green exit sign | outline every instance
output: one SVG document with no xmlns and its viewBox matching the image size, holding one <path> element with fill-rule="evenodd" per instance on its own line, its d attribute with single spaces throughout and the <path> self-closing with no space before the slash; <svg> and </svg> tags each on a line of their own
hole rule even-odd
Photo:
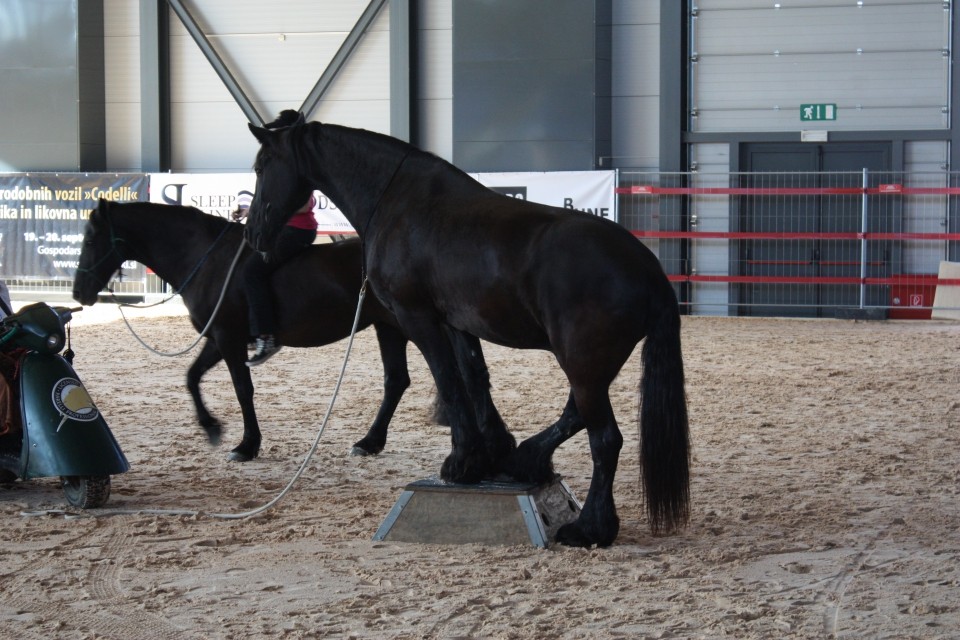
<svg viewBox="0 0 960 640">
<path fill-rule="evenodd" d="M 827 104 L 800 104 L 800 121 L 831 121 L 836 120 L 837 114 L 837 104 L 825 103 Z"/>
</svg>

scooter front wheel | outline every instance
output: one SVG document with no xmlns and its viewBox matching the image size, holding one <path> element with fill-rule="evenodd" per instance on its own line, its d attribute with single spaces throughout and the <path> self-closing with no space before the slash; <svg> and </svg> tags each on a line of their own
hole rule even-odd
<svg viewBox="0 0 960 640">
<path fill-rule="evenodd" d="M 20 468 L 20 463 L 19 456 L 11 453 L 4 452 L 0 454 L 0 484 L 12 483 L 16 480 L 18 476 L 15 470 Z"/>
<path fill-rule="evenodd" d="M 105 504 L 110 495 L 110 484 L 111 480 L 109 475 L 103 476 L 61 476 L 61 485 L 66 498 L 69 504 L 75 507 L 83 509 L 96 508 Z"/>
</svg>

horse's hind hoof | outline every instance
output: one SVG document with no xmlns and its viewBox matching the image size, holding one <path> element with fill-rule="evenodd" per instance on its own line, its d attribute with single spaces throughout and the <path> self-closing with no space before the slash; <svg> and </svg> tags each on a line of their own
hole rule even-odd
<svg viewBox="0 0 960 640">
<path fill-rule="evenodd" d="M 256 455 L 251 455 L 240 451 L 234 450 L 229 453 L 228 460 L 234 462 L 247 462 L 251 461 L 257 457 Z"/>
<path fill-rule="evenodd" d="M 207 420 L 201 420 L 201 424 L 210 445 L 215 447 L 220 445 L 223 431 L 221 423 L 215 418 L 211 418 Z"/>
<path fill-rule="evenodd" d="M 619 526 L 619 522 L 614 528 L 613 532 L 600 535 L 592 535 L 584 530 L 578 521 L 574 521 L 559 528 L 555 537 L 555 541 L 560 544 L 573 547 L 588 548 L 595 546 L 602 548 L 612 545 L 617 536 Z"/>
</svg>

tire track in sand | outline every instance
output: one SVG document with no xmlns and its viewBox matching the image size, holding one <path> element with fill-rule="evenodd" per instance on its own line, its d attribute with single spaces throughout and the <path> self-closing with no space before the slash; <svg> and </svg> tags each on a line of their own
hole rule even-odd
<svg viewBox="0 0 960 640">
<path fill-rule="evenodd" d="M 118 525 L 100 551 L 100 558 L 94 562 L 89 572 L 86 588 L 91 597 L 102 606 L 106 614 L 93 616 L 95 624 L 91 628 L 98 634 L 125 640 L 137 637 L 177 640 L 191 637 L 186 633 L 163 618 L 145 611 L 138 607 L 137 603 L 127 597 L 121 585 L 120 576 L 123 558 L 130 553 L 132 542 L 128 520 L 124 518 L 113 521 Z"/>
</svg>

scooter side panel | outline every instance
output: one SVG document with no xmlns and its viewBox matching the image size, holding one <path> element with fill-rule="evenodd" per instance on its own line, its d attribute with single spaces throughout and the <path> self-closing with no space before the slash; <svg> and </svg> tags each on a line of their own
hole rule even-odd
<svg viewBox="0 0 960 640">
<path fill-rule="evenodd" d="M 129 464 L 103 418 L 70 364 L 59 355 L 33 353 L 27 354 L 21 365 L 20 382 L 21 409 L 25 428 L 23 445 L 24 477 L 111 475 L 127 472 Z"/>
</svg>

